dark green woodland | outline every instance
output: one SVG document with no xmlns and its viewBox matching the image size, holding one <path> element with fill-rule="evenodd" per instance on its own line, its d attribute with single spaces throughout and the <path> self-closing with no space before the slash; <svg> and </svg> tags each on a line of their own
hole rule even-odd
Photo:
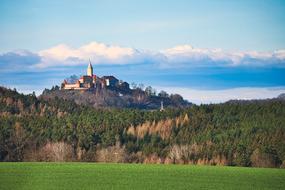
<svg viewBox="0 0 285 190">
<path fill-rule="evenodd" d="M 109 162 L 146 163 L 165 163 L 219 165 L 263 167 L 285 167 L 285 100 L 276 98 L 277 99 L 245 101 L 230 101 L 222 104 L 194 105 L 184 108 L 167 108 L 163 111 L 125 108 L 96 108 L 84 105 L 78 105 L 74 101 L 58 98 L 46 99 L 38 97 L 34 94 L 24 95 L 12 90 L 0 87 L 0 161 L 86 161 Z"/>
</svg>

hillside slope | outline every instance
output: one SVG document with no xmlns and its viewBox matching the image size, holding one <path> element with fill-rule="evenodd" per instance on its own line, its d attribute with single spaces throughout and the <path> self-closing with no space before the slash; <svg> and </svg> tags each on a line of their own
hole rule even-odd
<svg viewBox="0 0 285 190">
<path fill-rule="evenodd" d="M 51 90 L 45 90 L 40 97 L 41 98 L 46 100 L 50 99 L 54 99 L 56 97 L 68 100 L 71 100 L 81 105 L 89 105 L 95 108 L 104 108 L 108 107 L 119 108 L 132 108 L 153 110 L 154 109 L 160 109 L 162 101 L 165 108 L 185 108 L 191 106 L 191 103 L 185 100 L 178 94 L 162 96 L 156 95 L 149 95 L 144 91 L 140 89 L 130 90 L 132 89 L 124 89 L 124 90 L 113 88 L 109 88 L 107 89 L 99 89 L 86 91 L 64 90 L 57 89 Z"/>
<path fill-rule="evenodd" d="M 0 88 L 0 161 L 87 161 L 110 162 L 147 163 L 168 163 L 222 165 L 265 167 L 285 167 L 285 101 L 277 99 L 242 102 L 229 102 L 221 104 L 193 106 L 187 108 L 158 110 L 122 109 L 115 108 L 101 109 L 77 104 L 72 101 L 57 98 L 45 100 L 34 95 L 24 95 L 8 89 Z"/>
</svg>

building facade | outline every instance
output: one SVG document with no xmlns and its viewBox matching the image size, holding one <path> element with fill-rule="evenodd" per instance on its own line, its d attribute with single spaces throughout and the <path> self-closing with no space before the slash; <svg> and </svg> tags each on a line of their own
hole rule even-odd
<svg viewBox="0 0 285 190">
<path fill-rule="evenodd" d="M 92 62 L 89 62 L 86 75 L 81 76 L 76 82 L 70 83 L 66 80 L 64 80 L 61 86 L 62 89 L 65 90 L 84 90 L 82 91 L 98 88 L 108 88 L 115 87 L 119 85 L 119 80 L 113 76 L 104 76 L 101 78 L 100 79 L 97 75 L 93 74 L 93 67 L 91 63 Z M 127 84 L 128 86 L 128 83 L 124 82 L 125 86 Z"/>
</svg>

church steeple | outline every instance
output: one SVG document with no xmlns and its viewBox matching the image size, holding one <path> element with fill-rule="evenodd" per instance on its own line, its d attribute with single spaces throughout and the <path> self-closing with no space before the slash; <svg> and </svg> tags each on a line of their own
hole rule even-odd
<svg viewBox="0 0 285 190">
<path fill-rule="evenodd" d="M 93 76 L 93 69 L 90 59 L 89 60 L 89 64 L 87 70 L 87 75 L 89 76 Z"/>
</svg>

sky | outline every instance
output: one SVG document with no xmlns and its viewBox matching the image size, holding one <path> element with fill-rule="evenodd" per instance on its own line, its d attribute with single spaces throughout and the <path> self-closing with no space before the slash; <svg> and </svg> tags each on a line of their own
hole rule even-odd
<svg viewBox="0 0 285 190">
<path fill-rule="evenodd" d="M 18 89 L 20 92 L 29 93 L 34 91 L 40 94 L 43 89 L 60 83 L 66 78 L 73 74 L 80 75 L 85 74 L 89 58 L 93 64 L 95 73 L 100 76 L 105 75 L 113 75 L 122 80 L 154 86 L 158 91 L 164 89 L 171 93 L 179 93 L 188 100 L 197 103 L 216 103 L 234 99 L 272 98 L 285 91 L 285 1 L 242 0 L 238 1 L 214 0 L 193 1 L 189 0 L 170 0 L 162 1 L 154 0 L 136 1 L 126 0 L 114 1 L 104 0 L 80 1 L 52 0 L 48 1 L 34 0 L 17 1 L 1 0 L 0 5 L 0 85 Z"/>
</svg>

